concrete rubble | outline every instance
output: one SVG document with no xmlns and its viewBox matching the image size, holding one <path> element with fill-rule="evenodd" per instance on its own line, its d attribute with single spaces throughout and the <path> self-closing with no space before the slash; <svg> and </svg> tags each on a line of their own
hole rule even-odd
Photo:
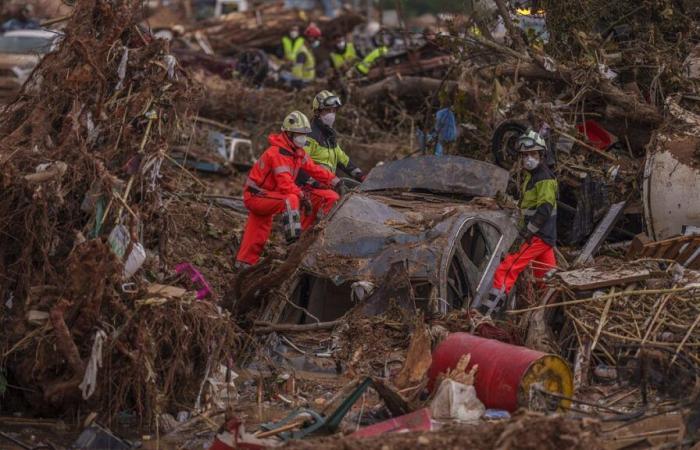
<svg viewBox="0 0 700 450">
<path fill-rule="evenodd" d="M 332 15 L 309 2 L 256 1 L 232 2 L 77 0 L 28 2 L 41 27 L 51 31 L 50 49 L 29 59 L 1 53 L 13 91 L 3 95 L 0 113 L 0 323 L 0 449 L 167 448 L 176 449 L 305 448 L 696 448 L 700 443 L 700 34 L 700 7 L 690 0 L 607 1 L 478 1 L 471 11 L 410 18 L 411 11 L 393 10 L 397 25 L 377 27 L 378 5 L 338 4 Z M 246 269 L 233 268 L 248 212 L 241 198 L 247 174 L 288 111 L 311 111 L 311 99 L 321 88 L 336 91 L 344 102 L 335 125 L 343 148 L 368 176 L 347 190 L 332 211 L 289 246 L 277 221 L 260 263 Z M 517 201 L 522 177 L 514 141 L 530 128 L 547 138 L 546 160 L 559 180 L 557 266 L 540 281 L 529 268 L 520 276 L 501 314 L 479 313 L 501 259 L 519 242 Z M 279 44 L 290 29 L 314 23 L 323 31 L 316 80 L 303 87 L 285 86 Z M 380 40 L 387 50 L 363 77 L 335 71 L 326 63 L 336 35 L 347 36 L 365 55 Z M 22 2 L 0 4 L 0 24 L 16 17 Z M 412 30 L 411 22 L 431 25 Z"/>
</svg>

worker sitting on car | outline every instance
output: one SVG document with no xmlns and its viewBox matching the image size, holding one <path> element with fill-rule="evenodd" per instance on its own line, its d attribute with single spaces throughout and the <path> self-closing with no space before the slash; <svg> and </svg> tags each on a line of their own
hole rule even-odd
<svg viewBox="0 0 700 450">
<path fill-rule="evenodd" d="M 321 183 L 335 187 L 340 181 L 332 172 L 314 163 L 304 150 L 308 134 L 312 131 L 308 118 L 301 112 L 295 111 L 286 116 L 281 127 L 282 133 L 272 134 L 267 138 L 270 145 L 260 157 L 251 170 L 245 183 L 243 196 L 244 204 L 249 211 L 240 247 L 236 259 L 236 267 L 241 268 L 256 264 L 258 260 L 271 231 L 274 215 L 283 214 L 283 226 L 287 241 L 292 242 L 298 238 L 302 229 L 301 225 L 300 206 L 310 211 L 312 207 L 311 202 L 306 193 L 295 184 L 295 179 L 301 169 Z"/>
<path fill-rule="evenodd" d="M 308 138 L 305 150 L 314 162 L 325 167 L 333 173 L 339 168 L 356 180 L 360 182 L 364 180 L 365 176 L 360 168 L 353 163 L 337 142 L 337 132 L 333 129 L 336 113 L 342 104 L 338 96 L 324 89 L 315 96 L 312 103 L 313 117 L 311 124 L 312 131 Z M 312 189 L 310 194 L 314 205 L 313 215 L 304 217 L 302 223 L 305 229 L 321 214 L 329 212 L 339 198 L 337 193 L 328 189 L 319 189 L 314 180 L 309 180 L 303 170 L 297 182 L 307 189 Z"/>
<path fill-rule="evenodd" d="M 496 270 L 489 298 L 481 304 L 481 311 L 488 314 L 502 310 L 505 305 L 505 300 L 515 283 L 519 275 L 528 265 L 532 265 L 535 278 L 542 279 L 547 272 L 556 266 L 555 252 L 558 184 L 554 175 L 544 162 L 546 147 L 544 139 L 536 132 L 528 130 L 516 143 L 525 172 L 520 205 L 522 215 L 519 232 L 523 242 L 517 251 L 506 256 Z"/>
</svg>

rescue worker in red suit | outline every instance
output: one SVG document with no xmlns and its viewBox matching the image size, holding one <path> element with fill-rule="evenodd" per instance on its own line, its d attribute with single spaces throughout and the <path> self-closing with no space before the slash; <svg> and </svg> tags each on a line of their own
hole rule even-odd
<svg viewBox="0 0 700 450">
<path fill-rule="evenodd" d="M 310 200 L 295 182 L 298 172 L 302 169 L 316 180 L 328 186 L 337 186 L 340 180 L 331 172 L 313 162 L 303 149 L 306 144 L 307 136 L 311 131 L 310 122 L 304 114 L 295 110 L 285 118 L 279 134 L 271 134 L 268 138 L 270 146 L 261 156 L 251 170 L 245 183 L 243 197 L 245 205 L 249 212 L 241 244 L 236 259 L 236 268 L 243 268 L 257 263 L 271 231 L 273 218 L 276 214 L 283 214 L 283 225 L 287 241 L 292 242 L 298 238 L 302 230 L 301 224 L 300 205 L 310 212 L 313 207 Z"/>
<path fill-rule="evenodd" d="M 481 302 L 480 311 L 487 314 L 500 311 L 505 308 L 506 298 L 517 280 L 518 276 L 528 265 L 532 266 L 535 277 L 540 281 L 547 272 L 556 267 L 554 248 L 556 241 L 556 222 L 558 187 L 557 180 L 544 161 L 546 146 L 544 139 L 536 132 L 529 130 L 517 140 L 517 149 L 521 156 L 522 165 L 525 170 L 525 174 L 520 205 L 522 215 L 519 232 L 523 242 L 517 251 L 506 256 L 496 270 L 488 300 Z"/>
</svg>

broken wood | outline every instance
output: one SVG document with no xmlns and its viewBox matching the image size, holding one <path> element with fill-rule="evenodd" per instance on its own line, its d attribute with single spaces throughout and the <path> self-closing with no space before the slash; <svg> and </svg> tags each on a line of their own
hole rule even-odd
<svg viewBox="0 0 700 450">
<path fill-rule="evenodd" d="M 432 364 L 431 349 L 431 339 L 427 327 L 421 323 L 423 322 L 422 317 L 418 324 L 411 337 L 411 341 L 408 348 L 406 358 L 403 366 L 396 378 L 395 384 L 398 389 L 403 389 L 417 385 L 426 378 L 428 370 Z"/>
<path fill-rule="evenodd" d="M 557 274 L 570 289 L 577 290 L 591 290 L 620 285 L 624 285 L 645 280 L 650 278 L 651 274 L 650 270 L 642 269 L 626 268 L 622 267 L 615 270 L 602 270 L 592 267 L 588 268 L 564 272 Z"/>
<path fill-rule="evenodd" d="M 260 321 L 256 321 L 254 331 L 256 334 L 260 334 L 274 332 L 300 332 L 334 328 L 344 322 L 344 320 L 340 319 L 335 321 L 306 324 L 278 324 L 270 322 Z"/>
<path fill-rule="evenodd" d="M 586 243 L 582 251 L 572 265 L 575 267 L 585 264 L 595 253 L 605 240 L 623 213 L 626 201 L 623 201 L 612 205 L 602 220 L 598 224 Z"/>
<path fill-rule="evenodd" d="M 358 89 L 354 94 L 357 99 L 363 102 L 373 102 L 383 95 L 409 96 L 424 96 L 431 95 L 440 89 L 444 87 L 448 93 L 452 93 L 457 87 L 458 83 L 455 81 L 445 81 L 437 79 L 425 77 L 402 77 L 394 76 Z"/>
</svg>

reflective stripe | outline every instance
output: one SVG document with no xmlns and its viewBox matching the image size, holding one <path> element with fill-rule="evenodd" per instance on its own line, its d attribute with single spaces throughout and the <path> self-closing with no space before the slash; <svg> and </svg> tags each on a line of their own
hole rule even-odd
<svg viewBox="0 0 700 450">
<path fill-rule="evenodd" d="M 247 178 L 245 183 L 245 187 L 250 187 L 259 191 L 264 192 L 266 191 L 259 186 L 253 181 L 249 179 L 251 178 Z"/>
<path fill-rule="evenodd" d="M 375 49 L 366 56 L 361 62 L 356 65 L 357 69 L 362 75 L 367 75 L 371 67 L 376 61 L 379 58 L 383 56 L 388 52 L 388 48 L 384 47 L 380 47 Z"/>
<path fill-rule="evenodd" d="M 278 166 L 273 169 L 273 171 L 275 174 L 279 174 L 287 172 L 291 174 L 293 173 L 291 168 L 288 166 Z"/>
<path fill-rule="evenodd" d="M 539 227 L 538 227 L 531 223 L 528 223 L 527 227 L 528 231 L 533 232 L 531 233 L 536 233 L 539 231 Z"/>
<path fill-rule="evenodd" d="M 523 211 L 522 209 L 522 214 L 527 217 L 533 216 L 536 214 L 537 210 L 535 209 L 524 209 Z M 557 210 L 555 209 L 554 208 L 549 216 L 550 217 L 558 216 L 557 215 Z"/>
</svg>

